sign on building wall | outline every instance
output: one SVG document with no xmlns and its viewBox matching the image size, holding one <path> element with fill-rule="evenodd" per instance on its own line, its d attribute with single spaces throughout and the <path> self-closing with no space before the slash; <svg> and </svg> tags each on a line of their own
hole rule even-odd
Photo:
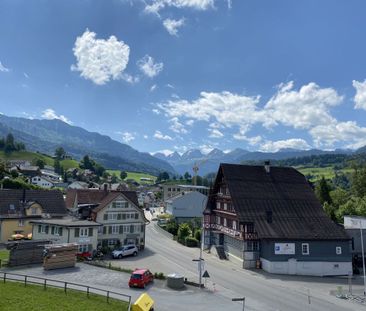
<svg viewBox="0 0 366 311">
<path fill-rule="evenodd" d="M 295 243 L 275 243 L 275 254 L 278 255 L 294 255 L 295 253 Z"/>
</svg>

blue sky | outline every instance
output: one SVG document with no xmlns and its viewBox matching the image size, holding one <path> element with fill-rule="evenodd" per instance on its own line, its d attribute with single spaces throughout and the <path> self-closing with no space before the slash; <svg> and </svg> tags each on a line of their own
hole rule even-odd
<svg viewBox="0 0 366 311">
<path fill-rule="evenodd" d="M 206 152 L 213 148 L 231 150 L 238 147 L 250 150 L 274 151 L 284 148 L 310 149 L 358 148 L 366 144 L 366 34 L 366 1 L 303 0 L 252 1 L 242 0 L 120 0 L 40 1 L 0 0 L 0 112 L 12 116 L 31 118 L 58 118 L 77 126 L 108 135 L 141 151 L 183 152 L 188 149 L 197 148 Z"/>
</svg>

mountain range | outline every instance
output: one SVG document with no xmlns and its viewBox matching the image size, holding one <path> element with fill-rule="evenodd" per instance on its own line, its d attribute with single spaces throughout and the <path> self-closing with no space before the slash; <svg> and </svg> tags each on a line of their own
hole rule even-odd
<svg viewBox="0 0 366 311">
<path fill-rule="evenodd" d="M 257 151 L 253 152 L 238 148 L 226 153 L 225 153 L 219 149 L 214 149 L 207 154 L 203 154 L 200 150 L 196 149 L 189 150 L 181 155 L 177 152 L 167 155 L 160 153 L 153 154 L 154 156 L 171 164 L 179 174 L 183 174 L 186 172 L 192 173 L 192 169 L 194 165 L 198 166 L 199 170 L 198 174 L 202 176 L 209 173 L 216 172 L 220 163 L 229 163 L 236 164 L 248 162 L 263 162 L 266 160 L 282 160 L 292 158 L 299 158 L 309 156 L 331 154 L 352 154 L 354 151 L 346 149 L 337 149 L 333 151 L 327 151 L 315 149 L 307 150 L 300 150 L 288 148 L 279 150 L 278 152 L 269 153 Z M 366 151 L 366 146 L 354 152 L 356 153 Z"/>
<path fill-rule="evenodd" d="M 24 118 L 10 117 L 4 115 L 0 115 L 0 135 L 4 136 L 11 132 L 16 140 L 22 142 L 26 145 L 27 150 L 40 152 L 52 155 L 57 147 L 63 147 L 67 153 L 71 155 L 76 159 L 80 159 L 87 154 L 107 168 L 148 173 L 155 175 L 165 171 L 171 174 L 175 173 L 174 169 L 167 161 L 159 159 L 147 153 L 140 152 L 125 144 L 116 141 L 105 135 L 88 131 L 82 128 L 70 125 L 57 119 L 49 120 L 28 119 Z"/>
</svg>

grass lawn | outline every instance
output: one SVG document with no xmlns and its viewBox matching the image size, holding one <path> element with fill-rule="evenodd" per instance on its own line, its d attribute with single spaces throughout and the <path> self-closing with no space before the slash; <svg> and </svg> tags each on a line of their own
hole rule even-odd
<svg viewBox="0 0 366 311">
<path fill-rule="evenodd" d="M 106 297 L 94 295 L 91 294 L 88 299 L 86 293 L 70 290 L 66 295 L 62 289 L 52 288 L 47 288 L 45 291 L 42 286 L 34 285 L 27 285 L 25 288 L 24 284 L 15 282 L 8 282 L 4 283 L 0 282 L 0 310 L 5 311 L 30 311 L 34 310 L 41 311 L 55 310 L 72 311 L 86 310 L 91 311 L 124 310 L 128 310 L 128 303 L 120 301 L 114 299 L 110 299 L 109 305 L 106 301 Z"/>
<path fill-rule="evenodd" d="M 65 170 L 69 169 L 70 168 L 79 168 L 79 162 L 75 160 L 69 159 L 65 159 L 60 162 L 62 166 L 64 169 Z"/>
<path fill-rule="evenodd" d="M 127 172 L 126 171 L 127 175 L 126 179 L 132 179 L 141 184 L 151 184 L 155 182 L 156 178 L 156 176 L 153 176 L 145 173 Z M 120 180 L 120 170 L 107 170 L 107 171 L 110 175 L 114 175 L 113 174 L 117 176 L 118 180 Z M 140 178 L 149 178 L 153 181 L 141 181 Z"/>
<path fill-rule="evenodd" d="M 9 155 L 5 155 L 4 151 L 0 151 L 0 159 L 7 160 L 5 161 L 12 160 L 27 160 L 31 162 L 32 162 L 33 159 L 42 159 L 46 164 L 47 165 L 52 165 L 53 167 L 54 160 L 50 157 L 42 154 L 26 151 L 19 151 L 13 152 Z"/>
<path fill-rule="evenodd" d="M 0 252 L 0 260 L 7 260 L 9 257 L 9 251 L 5 249 L 1 249 Z"/>
</svg>

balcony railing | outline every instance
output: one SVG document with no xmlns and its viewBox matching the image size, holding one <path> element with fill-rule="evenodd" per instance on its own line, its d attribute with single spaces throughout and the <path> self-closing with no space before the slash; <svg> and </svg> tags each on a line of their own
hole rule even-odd
<svg viewBox="0 0 366 311">
<path fill-rule="evenodd" d="M 258 240 L 258 234 L 254 232 L 252 233 L 245 233 L 231 228 L 225 227 L 222 225 L 217 224 L 213 223 L 209 223 L 205 222 L 204 224 L 204 228 L 207 229 L 212 229 L 217 230 L 235 237 L 238 238 L 246 240 Z"/>
<path fill-rule="evenodd" d="M 254 232 L 250 233 L 244 233 L 244 239 L 247 240 L 257 240 L 258 238 L 258 234 Z"/>
</svg>

